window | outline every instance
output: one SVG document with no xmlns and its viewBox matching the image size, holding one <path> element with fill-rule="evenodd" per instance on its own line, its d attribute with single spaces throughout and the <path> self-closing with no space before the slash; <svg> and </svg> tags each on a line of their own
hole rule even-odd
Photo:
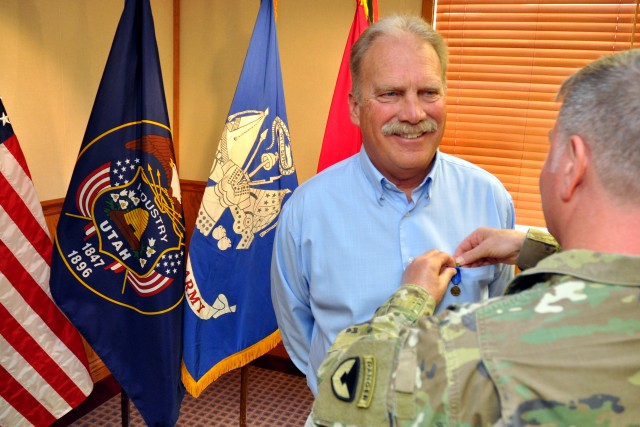
<svg viewBox="0 0 640 427">
<path fill-rule="evenodd" d="M 496 0 L 437 0 L 435 27 L 446 38 L 449 48 L 449 59 L 447 99 L 448 109 L 447 127 L 441 146 L 442 151 L 464 158 L 488 170 L 499 178 L 513 197 L 516 209 L 516 222 L 521 225 L 545 227 L 538 188 L 539 173 L 548 149 L 548 133 L 556 117 L 558 106 L 554 99 L 561 82 L 577 69 L 605 54 L 625 50 L 633 46 L 638 10 L 638 0 L 628 1 L 616 0 L 584 2 L 553 0 L 542 1 Z"/>
</svg>

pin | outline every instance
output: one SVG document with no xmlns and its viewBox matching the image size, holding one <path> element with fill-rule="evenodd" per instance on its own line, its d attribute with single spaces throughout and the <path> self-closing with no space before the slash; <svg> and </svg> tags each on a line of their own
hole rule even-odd
<svg viewBox="0 0 640 427">
<path fill-rule="evenodd" d="M 461 281 L 461 274 L 460 267 L 456 265 L 455 270 L 456 268 L 456 273 L 452 279 L 451 278 L 451 282 L 453 285 L 451 289 L 450 288 L 450 293 L 454 296 L 459 296 L 461 292 L 459 285 Z"/>
</svg>

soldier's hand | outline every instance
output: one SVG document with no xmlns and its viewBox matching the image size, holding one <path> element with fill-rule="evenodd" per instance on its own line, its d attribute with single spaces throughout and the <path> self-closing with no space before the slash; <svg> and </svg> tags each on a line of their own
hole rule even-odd
<svg viewBox="0 0 640 427">
<path fill-rule="evenodd" d="M 446 253 L 435 250 L 431 250 L 417 257 L 405 270 L 402 277 L 402 283 L 418 285 L 427 291 L 436 301 L 436 304 L 440 302 L 449 283 L 456 273 L 455 264 L 453 257 Z"/>
<path fill-rule="evenodd" d="M 526 234 L 515 230 L 480 227 L 474 231 L 461 242 L 454 254 L 457 263 L 462 266 L 467 267 L 475 267 L 497 263 L 514 264 L 518 256 L 526 236 Z"/>
</svg>

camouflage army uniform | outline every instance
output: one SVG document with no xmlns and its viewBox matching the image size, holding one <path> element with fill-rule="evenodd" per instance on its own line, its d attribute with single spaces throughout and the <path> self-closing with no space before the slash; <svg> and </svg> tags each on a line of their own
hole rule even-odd
<svg viewBox="0 0 640 427">
<path fill-rule="evenodd" d="M 534 425 L 539 426 L 640 426 L 640 258 L 581 250 L 570 250 L 550 256 L 515 278 L 506 291 L 513 295 L 476 304 L 459 306 L 438 316 L 431 316 L 436 302 L 423 289 L 412 285 L 404 285 L 378 310 L 370 322 L 350 327 L 339 334 L 319 372 L 319 393 L 312 412 L 313 421 L 320 426 L 415 426 L 419 425 L 502 426 Z"/>
</svg>

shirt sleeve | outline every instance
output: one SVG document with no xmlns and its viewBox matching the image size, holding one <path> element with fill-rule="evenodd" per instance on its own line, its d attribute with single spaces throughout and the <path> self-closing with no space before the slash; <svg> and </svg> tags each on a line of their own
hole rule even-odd
<svg viewBox="0 0 640 427">
<path fill-rule="evenodd" d="M 308 376 L 310 347 L 314 321 L 311 311 L 310 304 L 309 287 L 305 277 L 301 250 L 300 250 L 298 226 L 296 222 L 290 205 L 291 200 L 283 207 L 280 217 L 274 240 L 271 269 L 271 293 L 273 306 L 283 342 L 289 356 L 298 369 Z"/>
<path fill-rule="evenodd" d="M 423 289 L 414 285 L 403 285 L 376 311 L 373 318 L 368 322 L 346 328 L 336 338 L 318 372 L 319 389 L 313 411 L 313 419 L 316 425 L 343 425 L 366 426 L 389 425 L 389 420 L 386 402 L 391 380 L 391 372 L 390 367 L 394 365 L 400 345 L 404 328 L 413 325 L 419 318 L 433 314 L 435 307 L 435 300 Z M 383 371 L 377 372 L 376 366 L 380 366 Z"/>
<path fill-rule="evenodd" d="M 349 426 L 356 427 L 438 425 L 465 425 L 472 419 L 480 425 L 493 425 L 500 417 L 500 405 L 496 387 L 484 366 L 475 310 L 489 303 L 463 304 L 433 317 L 435 301 L 425 290 L 413 285 L 403 285 L 375 314 L 371 321 L 344 329 L 336 339 L 319 371 L 319 388 L 311 416 L 315 426 Z"/>
<path fill-rule="evenodd" d="M 495 264 L 496 274 L 492 282 L 488 286 L 488 294 L 489 298 L 503 295 L 507 286 L 513 278 L 515 269 L 512 265 L 502 264 Z M 504 222 L 504 228 L 509 229 L 515 229 L 515 211 L 512 199 L 507 195 L 507 203 Z"/>
</svg>

